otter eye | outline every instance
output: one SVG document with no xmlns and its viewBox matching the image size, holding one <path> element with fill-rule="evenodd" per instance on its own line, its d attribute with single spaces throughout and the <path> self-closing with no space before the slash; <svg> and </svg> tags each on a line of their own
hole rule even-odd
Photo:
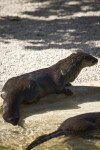
<svg viewBox="0 0 100 150">
<path fill-rule="evenodd" d="M 90 61 L 90 58 L 87 58 L 87 61 Z"/>
<path fill-rule="evenodd" d="M 87 61 L 91 61 L 91 57 L 85 57 L 86 62 Z"/>
</svg>

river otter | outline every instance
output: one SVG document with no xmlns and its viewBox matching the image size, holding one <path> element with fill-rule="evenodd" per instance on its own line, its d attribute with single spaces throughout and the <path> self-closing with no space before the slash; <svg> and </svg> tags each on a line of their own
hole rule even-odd
<svg viewBox="0 0 100 150">
<path fill-rule="evenodd" d="M 93 113 L 87 113 L 79 115 L 69 118 L 63 122 L 59 128 L 55 131 L 49 134 L 46 134 L 39 137 L 29 145 L 26 149 L 27 150 L 29 150 L 37 146 L 42 143 L 47 141 L 55 137 L 57 137 L 63 135 L 75 135 L 73 134 L 77 135 L 81 133 L 82 133 L 96 129 L 99 129 L 100 127 L 100 112 L 95 112 Z"/>
<path fill-rule="evenodd" d="M 40 98 L 48 94 L 55 93 L 63 93 L 69 95 L 73 94 L 72 93 L 69 89 L 65 90 L 66 85 L 68 85 L 75 80 L 78 75 L 83 68 L 86 67 L 91 66 L 97 63 L 98 61 L 96 58 L 86 53 L 81 52 L 77 52 L 72 54 L 68 57 L 62 60 L 55 64 L 50 67 L 38 70 L 28 73 L 18 76 L 11 78 L 6 82 L 2 90 L 2 92 L 1 97 L 4 99 L 3 104 L 2 111 L 3 109 L 3 117 L 5 121 L 14 125 L 17 125 L 19 120 L 19 107 L 20 103 L 30 103 L 38 101 Z"/>
</svg>

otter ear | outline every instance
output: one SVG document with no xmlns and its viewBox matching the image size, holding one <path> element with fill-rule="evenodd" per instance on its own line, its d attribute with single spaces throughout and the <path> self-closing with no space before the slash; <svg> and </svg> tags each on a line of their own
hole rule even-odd
<svg viewBox="0 0 100 150">
<path fill-rule="evenodd" d="M 5 93 L 7 92 L 1 91 L 0 94 L 3 99 L 5 99 L 7 94 Z"/>
</svg>

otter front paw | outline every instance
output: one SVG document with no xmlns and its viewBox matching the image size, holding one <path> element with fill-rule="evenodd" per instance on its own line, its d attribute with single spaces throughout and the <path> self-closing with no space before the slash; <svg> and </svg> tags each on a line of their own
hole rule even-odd
<svg viewBox="0 0 100 150">
<path fill-rule="evenodd" d="M 71 83 L 67 83 L 66 86 L 72 86 L 72 84 Z"/>
<path fill-rule="evenodd" d="M 69 89 L 63 89 L 63 91 L 62 92 L 68 96 L 69 96 L 73 95 L 73 92 Z"/>
</svg>

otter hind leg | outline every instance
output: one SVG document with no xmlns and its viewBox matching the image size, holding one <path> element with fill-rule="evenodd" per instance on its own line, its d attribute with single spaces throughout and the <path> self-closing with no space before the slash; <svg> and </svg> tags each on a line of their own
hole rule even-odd
<svg viewBox="0 0 100 150">
<path fill-rule="evenodd" d="M 33 100 L 33 103 L 37 103 L 41 100 L 40 99 L 38 96 L 34 102 Z"/>
<path fill-rule="evenodd" d="M 62 93 L 68 96 L 70 96 L 74 93 L 69 89 L 65 89 L 65 88 L 62 90 L 56 91 L 56 94 L 62 94 Z"/>
</svg>

